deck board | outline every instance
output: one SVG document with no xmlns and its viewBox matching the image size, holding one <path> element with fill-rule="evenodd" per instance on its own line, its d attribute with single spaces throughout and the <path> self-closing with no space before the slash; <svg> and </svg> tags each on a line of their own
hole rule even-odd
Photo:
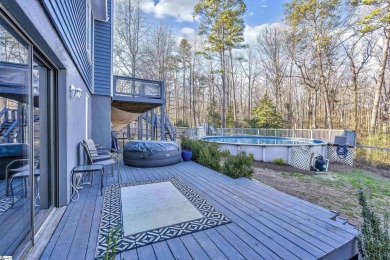
<svg viewBox="0 0 390 260">
<path fill-rule="evenodd" d="M 230 202 L 238 207 L 245 213 L 250 216 L 254 216 L 253 218 L 264 224 L 269 228 L 285 237 L 291 241 L 295 241 L 295 243 L 299 244 L 302 248 L 306 248 L 310 250 L 310 252 L 316 252 L 321 254 L 316 247 L 311 246 L 307 241 L 313 242 L 322 248 L 324 248 L 328 251 L 334 248 L 307 231 L 309 230 L 301 226 L 301 230 L 292 225 L 290 219 L 286 222 L 279 219 L 277 215 L 272 215 L 267 212 L 265 212 L 263 207 L 257 206 L 255 202 L 249 203 L 245 200 L 237 197 L 241 195 L 237 192 L 230 190 L 231 193 L 237 196 L 234 200 L 234 202 Z M 213 185 L 212 189 L 215 189 L 220 192 L 227 196 L 230 194 L 215 185 Z M 279 242 L 284 243 L 284 240 Z M 254 215 L 257 211 L 258 214 Z M 209 183 L 208 181 L 203 183 Z"/>
<path fill-rule="evenodd" d="M 122 183 L 174 177 L 179 177 L 200 195 L 233 221 L 233 223 L 213 228 L 124 252 L 117 256 L 117 259 L 271 259 L 296 259 L 300 258 L 311 259 L 316 259 L 338 250 L 342 250 L 342 246 L 354 240 L 356 231 L 349 226 L 330 219 L 335 214 L 326 209 L 275 190 L 261 183 L 244 179 L 235 180 L 192 162 L 187 162 L 166 167 L 141 169 L 131 167 L 121 166 Z M 76 202 L 71 202 L 44 252 L 43 259 L 94 259 L 103 201 L 96 178 L 93 187 L 86 186 L 81 190 L 80 197 Z M 113 183 L 118 179 L 111 177 L 110 171 L 107 171 L 107 182 L 104 187 Z"/>
</svg>

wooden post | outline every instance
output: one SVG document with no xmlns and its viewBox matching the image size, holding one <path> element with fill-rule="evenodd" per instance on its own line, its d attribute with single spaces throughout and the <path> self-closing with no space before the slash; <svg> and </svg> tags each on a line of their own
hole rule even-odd
<svg viewBox="0 0 390 260">
<path fill-rule="evenodd" d="M 146 140 L 149 140 L 149 112 L 146 112 L 145 115 L 145 119 L 146 123 L 145 127 L 146 135 Z"/>
<path fill-rule="evenodd" d="M 141 114 L 138 118 L 138 140 L 142 140 L 142 116 Z"/>
<path fill-rule="evenodd" d="M 160 126 L 161 134 L 161 140 L 165 140 L 165 105 L 162 105 L 161 108 L 161 117 L 160 121 L 161 127 Z"/>
<path fill-rule="evenodd" d="M 155 141 L 156 139 L 155 133 L 156 135 L 155 128 L 155 122 L 156 116 L 154 112 L 154 109 L 151 109 L 151 140 Z"/>
</svg>

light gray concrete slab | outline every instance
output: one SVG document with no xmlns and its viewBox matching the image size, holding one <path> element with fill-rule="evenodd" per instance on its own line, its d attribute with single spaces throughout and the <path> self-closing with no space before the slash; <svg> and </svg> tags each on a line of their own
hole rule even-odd
<svg viewBox="0 0 390 260">
<path fill-rule="evenodd" d="M 178 189 L 170 182 L 160 182 L 162 183 L 147 184 L 121 188 L 121 196 L 123 220 L 123 228 L 125 236 L 161 227 L 167 226 L 204 217 Z"/>
</svg>

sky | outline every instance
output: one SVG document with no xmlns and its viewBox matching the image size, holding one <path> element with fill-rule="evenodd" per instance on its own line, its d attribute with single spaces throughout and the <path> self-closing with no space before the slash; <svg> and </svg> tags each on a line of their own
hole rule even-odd
<svg viewBox="0 0 390 260">
<path fill-rule="evenodd" d="M 146 12 L 156 20 L 163 19 L 166 23 L 171 25 L 176 35 L 180 37 L 186 37 L 186 35 L 190 34 L 197 30 L 199 23 L 193 19 L 193 11 L 194 5 L 200 0 L 144 0 L 144 8 Z M 244 35 L 246 42 L 254 41 L 257 32 L 265 24 L 279 23 L 283 21 L 284 8 L 283 5 L 290 1 L 286 0 L 244 0 L 247 7 L 247 10 L 244 17 L 244 22 L 246 27 Z"/>
</svg>

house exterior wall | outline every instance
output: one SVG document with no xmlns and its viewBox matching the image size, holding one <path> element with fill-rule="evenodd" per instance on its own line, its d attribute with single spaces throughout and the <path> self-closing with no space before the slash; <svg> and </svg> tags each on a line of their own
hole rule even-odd
<svg viewBox="0 0 390 260">
<path fill-rule="evenodd" d="M 92 119 L 92 138 L 96 143 L 101 144 L 105 147 L 111 147 L 111 97 L 109 96 L 93 95 L 92 100 L 92 112 L 93 110 Z"/>
<path fill-rule="evenodd" d="M 112 38 L 113 30 L 113 0 L 107 0 L 108 10 L 108 22 L 106 22 L 95 20 L 94 23 L 94 94 L 92 100 L 92 109 L 93 113 L 92 118 L 92 139 L 97 143 L 101 144 L 106 147 L 111 147 L 111 109 L 106 109 L 111 107 L 112 84 L 113 76 L 112 78 L 113 62 L 113 36 Z"/>
<path fill-rule="evenodd" d="M 97 125 L 103 125 L 103 120 L 108 120 L 105 124 L 104 133 L 109 139 L 110 127 L 110 96 L 105 97 L 105 102 L 100 101 L 96 102 L 85 77 L 76 61 L 71 55 L 63 39 L 59 34 L 56 27 L 52 22 L 46 8 L 40 1 L 10 0 L 0 0 L 9 11 L 21 27 L 38 46 L 38 47 L 58 69 L 57 89 L 58 103 L 58 112 L 57 116 L 58 126 L 57 133 L 58 137 L 59 177 L 59 185 L 58 190 L 59 196 L 57 206 L 67 205 L 70 201 L 71 187 L 71 169 L 80 163 L 80 155 L 79 142 L 87 138 L 91 138 L 93 130 L 94 120 L 99 117 L 98 114 L 103 115 L 102 119 L 99 119 Z M 70 84 L 82 90 L 82 94 L 81 98 L 74 97 L 70 91 Z M 96 114 L 94 109 L 98 110 Z M 92 82 L 91 77 L 89 82 Z"/>
<path fill-rule="evenodd" d="M 108 15 L 109 19 L 108 22 L 105 22 L 97 20 L 94 21 L 94 94 L 107 96 L 111 96 L 112 77 L 113 63 L 113 37 L 107 37 L 113 34 L 113 0 L 107 0 L 108 10 Z"/>
<path fill-rule="evenodd" d="M 92 57 L 89 58 L 86 48 L 86 1 L 76 0 L 58 0 L 54 1 L 50 0 L 44 0 L 42 1 L 47 11 L 47 13 L 51 18 L 65 46 L 73 60 L 88 88 L 93 92 L 93 70 L 92 63 L 93 65 Z M 28 5 L 33 4 L 34 1 L 23 1 L 28 3 Z"/>
<path fill-rule="evenodd" d="M 92 45 L 92 56 L 90 60 L 86 51 L 86 0 L 61 0 L 55 1 L 47 0 L 37 1 L 15 0 L 0 0 L 19 25 L 57 69 L 57 89 L 58 153 L 59 162 L 58 169 L 59 196 L 57 206 L 67 205 L 70 201 L 71 189 L 71 171 L 74 166 L 84 162 L 79 150 L 79 143 L 86 138 L 93 138 L 95 142 L 107 146 L 111 145 L 110 133 L 111 129 L 111 93 L 112 71 L 112 32 L 113 28 L 112 19 L 113 2 L 108 0 L 108 12 L 109 18 L 108 22 L 94 21 L 93 32 L 96 36 Z M 71 84 L 82 90 L 82 98 L 76 98 L 70 91 Z M 96 64 L 92 65 L 95 58 Z M 93 53 L 95 47 L 97 51 Z"/>
</svg>

